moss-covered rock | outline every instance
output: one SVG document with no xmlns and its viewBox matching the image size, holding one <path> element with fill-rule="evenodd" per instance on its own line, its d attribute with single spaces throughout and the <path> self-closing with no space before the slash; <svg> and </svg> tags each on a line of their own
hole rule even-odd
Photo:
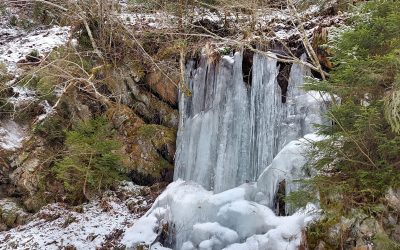
<svg viewBox="0 0 400 250">
<path fill-rule="evenodd" d="M 36 192 L 37 191 L 37 187 L 38 181 L 37 171 L 40 165 L 40 161 L 38 158 L 34 157 L 29 157 L 26 161 L 22 162 L 12 173 L 10 177 L 12 181 L 23 193 L 27 193 L 32 194 Z"/>
<path fill-rule="evenodd" d="M 140 127 L 132 138 L 128 151 L 130 155 L 130 160 L 128 164 L 131 168 L 130 176 L 137 184 L 152 184 L 158 181 L 171 181 L 173 176 L 173 158 L 175 151 L 175 146 L 176 130 L 159 125 L 144 124 Z"/>
<path fill-rule="evenodd" d="M 16 221 L 18 215 L 19 207 L 14 203 L 10 201 L 6 200 L 2 201 L 1 202 L 0 209 L 1 217 L 2 221 L 9 227 L 12 227 Z"/>
<path fill-rule="evenodd" d="M 42 193 L 37 193 L 27 198 L 23 203 L 27 210 L 30 211 L 35 212 L 40 210 L 40 208 L 41 208 L 47 204 L 46 199 L 40 194 Z"/>
<path fill-rule="evenodd" d="M 175 155 L 175 150 L 176 130 L 165 126 L 153 124 L 147 124 L 131 109 L 127 105 L 117 104 L 108 109 L 105 116 L 110 120 L 114 127 L 119 132 L 120 138 L 124 145 L 122 153 L 127 155 L 127 157 L 122 157 L 124 164 L 127 168 L 130 176 L 135 183 L 143 185 L 149 185 L 159 181 L 172 181 L 174 153 Z"/>
<path fill-rule="evenodd" d="M 120 104 L 116 104 L 108 109 L 106 112 L 106 116 L 108 119 L 119 132 L 122 135 L 129 137 L 133 136 L 140 127 L 145 124 L 143 120 L 138 116 L 134 113 L 134 111 L 127 106 L 125 105 Z"/>
<path fill-rule="evenodd" d="M 2 199 L 4 200 L 0 200 L 0 224 L 4 224 L 9 228 L 26 223 L 29 217 L 29 216 L 17 203 L 10 199 Z"/>
<path fill-rule="evenodd" d="M 139 142 L 147 143 L 152 145 L 160 154 L 164 156 L 165 159 L 172 163 L 175 150 L 176 130 L 171 128 L 166 127 L 161 125 L 149 124 L 145 124 L 138 129 L 135 135 L 135 139 Z M 164 153 L 161 151 L 166 151 Z"/>
</svg>

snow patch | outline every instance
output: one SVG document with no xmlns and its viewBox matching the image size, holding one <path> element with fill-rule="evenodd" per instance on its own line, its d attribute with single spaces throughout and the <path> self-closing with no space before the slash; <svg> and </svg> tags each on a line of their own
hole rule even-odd
<svg viewBox="0 0 400 250">
<path fill-rule="evenodd" d="M 58 203 L 46 206 L 35 215 L 32 221 L 25 225 L 12 229 L 8 231 L 0 232 L 0 249 L 60 249 L 69 245 L 74 247 L 79 250 L 90 249 L 95 249 L 103 244 L 112 233 L 118 230 L 124 230 L 138 218 L 138 214 L 131 213 L 128 207 L 127 201 L 122 201 L 114 192 L 110 192 L 100 200 L 95 200 L 82 206 L 82 212 L 78 212 L 67 208 L 65 205 Z M 139 194 L 142 187 L 134 185 L 131 183 L 125 183 L 118 192 L 128 192 L 133 195 Z M 136 195 L 135 198 L 141 198 Z M 163 248 L 155 248 L 160 250 Z"/>
<path fill-rule="evenodd" d="M 0 121 L 0 148 L 7 150 L 15 150 L 22 147 L 22 143 L 27 137 L 25 129 L 12 120 L 8 120 L 4 121 Z"/>
<path fill-rule="evenodd" d="M 164 208 L 156 208 L 151 215 L 144 216 L 138 220 L 135 224 L 136 226 L 129 229 L 127 233 L 122 242 L 124 244 L 134 242 L 134 244 L 129 246 L 135 248 L 140 245 L 151 245 L 159 234 L 156 232 L 161 224 L 159 223 L 165 215 L 166 211 Z"/>
<path fill-rule="evenodd" d="M 13 94 L 13 96 L 8 99 L 9 102 L 14 105 L 15 109 L 16 108 L 29 104 L 31 102 L 36 100 L 37 99 L 36 94 L 36 92 L 26 87 L 22 86 L 14 85 L 16 86 L 12 86 Z"/>
<path fill-rule="evenodd" d="M 0 27 L 0 35 L 1 39 L 0 48 L 0 61 L 6 65 L 9 72 L 17 72 L 17 63 L 35 49 L 40 55 L 49 52 L 54 48 L 64 44 L 68 41 L 70 34 L 70 27 L 65 27 L 55 26 L 48 28 L 40 27 L 33 31 L 29 32 L 17 27 L 9 28 L 10 27 Z"/>
<path fill-rule="evenodd" d="M 36 122 L 39 122 L 43 120 L 52 115 L 55 111 L 53 107 L 49 104 L 47 100 L 45 100 L 38 104 L 43 108 L 44 112 L 44 113 L 38 116 Z"/>
</svg>

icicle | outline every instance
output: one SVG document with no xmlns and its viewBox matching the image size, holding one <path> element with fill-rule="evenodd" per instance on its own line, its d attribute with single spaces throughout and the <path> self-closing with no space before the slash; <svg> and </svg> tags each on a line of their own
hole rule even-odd
<svg viewBox="0 0 400 250">
<path fill-rule="evenodd" d="M 321 105 L 300 88 L 303 81 L 303 77 L 308 74 L 303 65 L 292 65 L 284 103 L 282 103 L 282 93 L 277 81 L 279 67 L 276 60 L 258 54 L 254 54 L 252 69 L 251 86 L 243 81 L 242 64 L 242 53 L 236 53 L 233 58 L 225 56 L 216 65 L 209 62 L 204 55 L 195 69 L 195 62 L 189 62 L 187 70 L 187 81 L 192 92 L 192 96 L 188 97 L 182 94 L 180 98 L 180 125 L 178 135 L 175 174 L 175 179 L 180 178 L 197 182 L 207 189 L 219 192 L 235 187 L 243 183 L 256 180 L 261 173 L 284 146 L 291 141 L 299 138 L 313 131 L 313 123 L 321 123 Z"/>
</svg>

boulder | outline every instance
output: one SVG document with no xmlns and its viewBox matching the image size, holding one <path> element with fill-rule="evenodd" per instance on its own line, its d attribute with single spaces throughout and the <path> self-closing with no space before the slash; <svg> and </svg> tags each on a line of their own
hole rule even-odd
<svg viewBox="0 0 400 250">
<path fill-rule="evenodd" d="M 400 189 L 393 190 L 395 189 L 390 189 L 387 193 L 385 197 L 389 206 L 396 210 L 396 211 L 400 213 Z"/>
<path fill-rule="evenodd" d="M 37 190 L 39 181 L 37 173 L 37 170 L 40 165 L 40 161 L 34 154 L 29 157 L 29 158 L 17 165 L 17 168 L 10 174 L 10 178 L 13 184 L 15 184 L 20 190 L 21 191 L 25 193 L 26 192 L 30 194 L 34 194 Z"/>
<path fill-rule="evenodd" d="M 17 203 L 10 199 L 4 199 L 0 200 L 0 201 L 0 232 L 2 227 L 4 230 L 4 226 L 1 226 L 6 224 L 7 228 L 11 228 L 17 225 L 21 225 L 26 223 L 27 222 L 29 218 L 29 214 L 24 211 Z"/>
<path fill-rule="evenodd" d="M 131 170 L 130 175 L 133 181 L 138 184 L 145 185 L 153 184 L 159 181 L 172 181 L 173 173 L 173 161 L 175 150 L 175 146 L 176 130 L 159 125 L 150 124 L 146 124 L 141 126 L 131 138 L 127 150 L 130 156 L 128 164 Z"/>
</svg>

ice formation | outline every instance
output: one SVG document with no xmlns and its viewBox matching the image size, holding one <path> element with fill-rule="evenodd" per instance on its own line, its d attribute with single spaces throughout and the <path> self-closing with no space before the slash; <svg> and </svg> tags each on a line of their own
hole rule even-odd
<svg viewBox="0 0 400 250">
<path fill-rule="evenodd" d="M 274 207 L 274 198 L 278 191 L 279 183 L 284 182 L 285 184 L 285 196 L 290 193 L 299 189 L 299 184 L 298 180 L 304 179 L 309 177 L 307 173 L 303 168 L 307 161 L 306 155 L 312 142 L 321 140 L 322 138 L 314 134 L 307 134 L 301 139 L 292 141 L 283 148 L 273 160 L 271 164 L 262 172 L 257 181 L 257 187 L 258 191 L 256 200 L 261 204 L 265 205 L 271 208 Z M 287 214 L 291 212 L 290 208 L 286 205 L 285 209 Z"/>
<path fill-rule="evenodd" d="M 313 133 L 313 123 L 323 123 L 324 98 L 319 93 L 311 92 L 307 93 L 300 88 L 309 72 L 303 65 L 292 65 L 288 78 L 287 90 L 279 86 L 277 78 L 280 72 L 280 67 L 272 53 L 268 57 L 257 54 L 253 56 L 252 73 L 252 80 L 249 85 L 243 80 L 242 53 L 236 53 L 233 57 L 225 56 L 217 63 L 211 63 L 205 55 L 198 61 L 190 61 L 186 68 L 188 86 L 192 92 L 190 97 L 180 94 L 180 124 L 178 135 L 175 174 L 175 180 L 157 200 L 150 211 L 126 231 L 122 242 L 133 249 L 140 245 L 147 245 L 154 249 L 169 247 L 174 249 L 189 250 L 218 250 L 222 249 L 237 250 L 260 250 L 297 249 L 300 243 L 302 228 L 313 218 L 315 210 L 311 205 L 289 216 L 276 216 L 273 209 L 279 183 L 284 182 L 286 194 L 299 188 L 295 180 L 308 177 L 302 167 L 307 163 L 306 153 L 310 146 L 310 142 L 321 139 Z M 162 233 L 165 224 L 168 224 L 169 237 Z M 286 213 L 292 212 L 286 206 Z"/>
<path fill-rule="evenodd" d="M 271 209 L 254 201 L 258 194 L 257 183 L 247 183 L 235 188 L 216 194 L 205 189 L 197 183 L 178 180 L 168 186 L 167 190 L 159 197 L 151 210 L 126 231 L 122 243 L 133 249 L 141 245 L 151 245 L 159 240 L 161 229 L 165 223 L 169 221 L 172 237 L 169 241 L 173 244 L 172 248 L 184 250 L 207 249 L 227 249 L 260 250 L 297 249 L 301 239 L 301 230 L 315 215 L 316 209 L 311 205 L 305 210 L 299 211 L 290 216 L 282 217 L 276 216 Z"/>
<path fill-rule="evenodd" d="M 304 66 L 297 64 L 292 66 L 288 82 L 288 87 L 286 95 L 286 103 L 281 103 L 282 91 L 277 82 L 279 67 L 275 59 L 257 54 L 254 56 L 252 68 L 252 81 L 250 86 L 243 81 L 242 64 L 242 53 L 236 53 L 234 58 L 224 57 L 219 64 L 210 64 L 206 57 L 202 57 L 197 65 L 193 61 L 189 63 L 187 71 L 189 86 L 192 91 L 192 96 L 188 97 L 182 94 L 180 98 L 180 111 L 181 117 L 178 135 L 175 169 L 175 179 L 180 178 L 197 182 L 207 189 L 219 192 L 232 188 L 249 181 L 255 181 L 281 149 L 288 143 L 314 131 L 313 123 L 323 123 L 321 113 L 323 106 L 320 101 L 320 97 L 314 93 L 307 93 L 300 88 L 308 71 Z"/>
</svg>

